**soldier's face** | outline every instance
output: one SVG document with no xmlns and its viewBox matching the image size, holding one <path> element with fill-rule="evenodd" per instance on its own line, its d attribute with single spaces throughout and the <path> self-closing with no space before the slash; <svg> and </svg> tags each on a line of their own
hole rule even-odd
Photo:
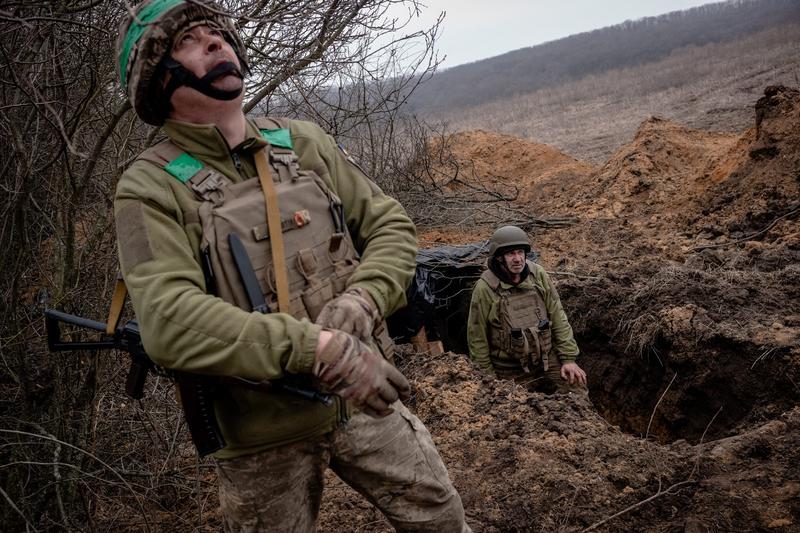
<svg viewBox="0 0 800 533">
<path fill-rule="evenodd" d="M 503 262 L 507 270 L 513 275 L 519 274 L 524 270 L 525 264 L 525 251 L 521 248 L 506 251 L 502 256 Z"/>
<path fill-rule="evenodd" d="M 179 62 L 187 69 L 193 72 L 200 79 L 215 67 L 224 62 L 231 62 L 241 69 L 237 55 L 220 30 L 204 25 L 197 25 L 181 32 L 176 36 L 171 52 L 172 58 Z M 212 86 L 219 89 L 228 91 L 240 89 L 243 85 L 243 80 L 232 73 L 214 79 Z M 182 98 L 180 93 L 192 90 L 187 87 L 179 87 L 172 96 Z M 173 105 L 177 104 L 173 99 Z"/>
</svg>

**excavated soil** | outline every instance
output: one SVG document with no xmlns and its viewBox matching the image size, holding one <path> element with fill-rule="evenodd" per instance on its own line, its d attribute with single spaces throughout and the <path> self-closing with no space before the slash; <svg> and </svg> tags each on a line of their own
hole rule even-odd
<svg viewBox="0 0 800 533">
<path fill-rule="evenodd" d="M 436 358 L 405 350 L 399 364 L 413 382 L 415 395 L 410 404 L 431 431 L 465 504 L 469 524 L 477 531 L 577 531 L 593 527 L 601 531 L 800 531 L 800 154 L 800 93 L 792 88 L 770 87 L 756 104 L 754 126 L 741 134 L 697 131 L 655 116 L 643 123 L 633 140 L 599 168 L 584 164 L 543 145 L 487 132 L 461 133 L 452 144 L 455 157 L 491 186 L 518 192 L 514 207 L 537 217 L 575 216 L 578 222 L 564 229 L 534 230 L 530 235 L 541 261 L 556 282 L 582 351 L 579 361 L 589 375 L 589 398 L 538 394 L 509 382 L 484 379 L 463 354 L 448 352 Z M 320 531 L 383 531 L 391 529 L 381 515 L 353 491 L 331 476 L 320 520 Z M 422 228 L 420 242 L 460 244 L 488 238 L 493 227 Z"/>
</svg>

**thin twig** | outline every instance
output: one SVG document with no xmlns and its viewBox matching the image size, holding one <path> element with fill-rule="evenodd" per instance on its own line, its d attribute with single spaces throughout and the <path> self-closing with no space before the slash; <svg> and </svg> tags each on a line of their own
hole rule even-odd
<svg viewBox="0 0 800 533">
<path fill-rule="evenodd" d="M 573 272 L 565 271 L 546 271 L 548 275 L 567 276 L 575 277 L 579 279 L 596 280 L 604 279 L 599 276 L 593 276 L 577 274 Z"/>
<path fill-rule="evenodd" d="M 50 441 L 73 449 L 93 459 L 113 473 L 126 487 L 132 494 L 137 495 L 130 483 L 111 466 L 92 453 L 79 447 L 53 437 L 18 430 L 0 429 L 0 433 L 4 433 L 22 435 L 28 436 Z M 146 530 L 149 531 L 151 530 L 147 515 L 139 499 L 135 498 L 145 523 Z"/>
<path fill-rule="evenodd" d="M 701 251 L 707 249 L 711 249 L 724 247 L 748 241 L 768 231 L 778 223 L 781 220 L 790 216 L 800 211 L 800 207 L 798 207 L 775 219 L 768 225 L 759 231 L 736 240 L 724 243 L 709 245 L 695 246 L 692 251 Z"/>
<path fill-rule="evenodd" d="M 0 485 L 0 493 L 6 500 L 14 511 L 16 511 L 25 521 L 26 527 L 35 532 L 38 531 L 34 526 L 17 506 L 7 493 L 3 489 Z"/>
<path fill-rule="evenodd" d="M 770 355 L 773 351 L 775 351 L 776 347 L 772 347 L 762 353 L 759 357 L 755 359 L 750 368 L 752 370 L 759 361 L 764 359 Z"/>
<path fill-rule="evenodd" d="M 655 405 L 650 417 L 645 436 L 645 440 L 647 440 L 652 422 L 653 422 L 654 416 L 658 407 L 677 376 L 677 371 Z"/>
<path fill-rule="evenodd" d="M 673 494 L 673 490 L 677 489 L 690 484 L 696 483 L 696 481 L 689 479 L 676 483 L 664 490 L 659 489 L 655 494 L 620 511 L 582 530 L 582 532 L 587 532 L 593 530 L 611 520 L 638 508 L 647 503 L 667 494 Z"/>
<path fill-rule="evenodd" d="M 693 479 L 699 468 L 702 455 L 702 444 L 708 430 L 722 410 L 722 405 L 709 422 L 706 427 L 697 446 L 698 451 L 693 469 L 686 480 L 675 483 L 663 491 L 659 480 L 659 490 L 653 495 L 630 506 L 602 520 L 591 525 L 583 530 L 582 533 L 593 530 L 611 520 L 638 508 L 666 494 L 674 494 L 674 490 L 678 489 L 691 484 L 697 483 L 697 480 Z"/>
<path fill-rule="evenodd" d="M 698 444 L 698 452 L 695 460 L 695 464 L 691 473 L 689 477 L 692 478 L 699 469 L 701 457 L 702 445 L 704 441 L 706 434 L 708 430 L 722 410 L 724 406 L 720 406 L 720 407 L 712 418 L 707 425 L 704 431 Z"/>
</svg>

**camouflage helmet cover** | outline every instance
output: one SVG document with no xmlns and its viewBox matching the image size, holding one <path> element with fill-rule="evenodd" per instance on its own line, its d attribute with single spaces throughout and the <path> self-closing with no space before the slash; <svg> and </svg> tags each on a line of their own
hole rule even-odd
<svg viewBox="0 0 800 533">
<path fill-rule="evenodd" d="M 243 71 L 248 71 L 246 49 L 232 19 L 213 2 L 205 0 L 146 0 L 136 7 L 133 16 L 129 13 L 123 20 L 117 41 L 117 66 L 121 84 L 138 116 L 145 122 L 152 125 L 162 125 L 165 118 L 165 102 L 158 102 L 158 92 L 153 90 L 152 83 L 157 76 L 160 62 L 169 51 L 178 32 L 194 23 L 203 23 L 220 30 L 237 55 Z"/>
<path fill-rule="evenodd" d="M 519 227 L 509 225 L 498 228 L 491 237 L 489 243 L 489 253 L 490 257 L 494 257 L 513 248 L 520 248 L 524 249 L 526 254 L 530 252 L 531 248 L 527 234 Z"/>
</svg>

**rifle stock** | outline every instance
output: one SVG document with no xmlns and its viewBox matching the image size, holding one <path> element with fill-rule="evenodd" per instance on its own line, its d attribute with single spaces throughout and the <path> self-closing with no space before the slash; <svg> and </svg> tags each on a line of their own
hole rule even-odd
<svg viewBox="0 0 800 533">
<path fill-rule="evenodd" d="M 107 324 L 47 308 L 44 312 L 49 351 L 58 351 L 117 349 L 127 352 L 131 357 L 131 364 L 126 380 L 125 389 L 128 396 L 134 399 L 142 399 L 147 376 L 152 370 L 167 374 L 176 382 L 185 419 L 193 441 L 201 457 L 223 448 L 226 444 L 214 415 L 213 386 L 210 377 L 178 371 L 167 371 L 156 366 L 146 353 L 142 343 L 138 322 L 132 320 L 116 328 L 110 337 L 106 332 Z M 61 323 L 68 324 L 100 333 L 100 340 L 88 341 L 68 341 L 62 338 Z"/>
<path fill-rule="evenodd" d="M 331 396 L 301 385 L 284 380 L 256 382 L 236 377 L 221 378 L 160 368 L 149 358 L 142 344 L 138 322 L 132 320 L 115 329 L 113 335 L 106 334 L 107 324 L 51 309 L 46 309 L 44 313 L 48 347 L 51 352 L 61 351 L 118 349 L 131 355 L 131 364 L 125 384 L 126 395 L 134 399 L 142 399 L 147 375 L 152 371 L 168 375 L 176 382 L 181 404 L 191 437 L 201 457 L 213 453 L 227 445 L 217 422 L 214 407 L 214 395 L 219 384 L 242 386 L 264 392 L 279 391 L 297 395 L 312 401 L 318 401 L 326 405 L 332 405 Z M 84 330 L 92 330 L 101 334 L 97 340 L 65 340 L 62 336 L 61 324 L 68 324 Z"/>
</svg>

